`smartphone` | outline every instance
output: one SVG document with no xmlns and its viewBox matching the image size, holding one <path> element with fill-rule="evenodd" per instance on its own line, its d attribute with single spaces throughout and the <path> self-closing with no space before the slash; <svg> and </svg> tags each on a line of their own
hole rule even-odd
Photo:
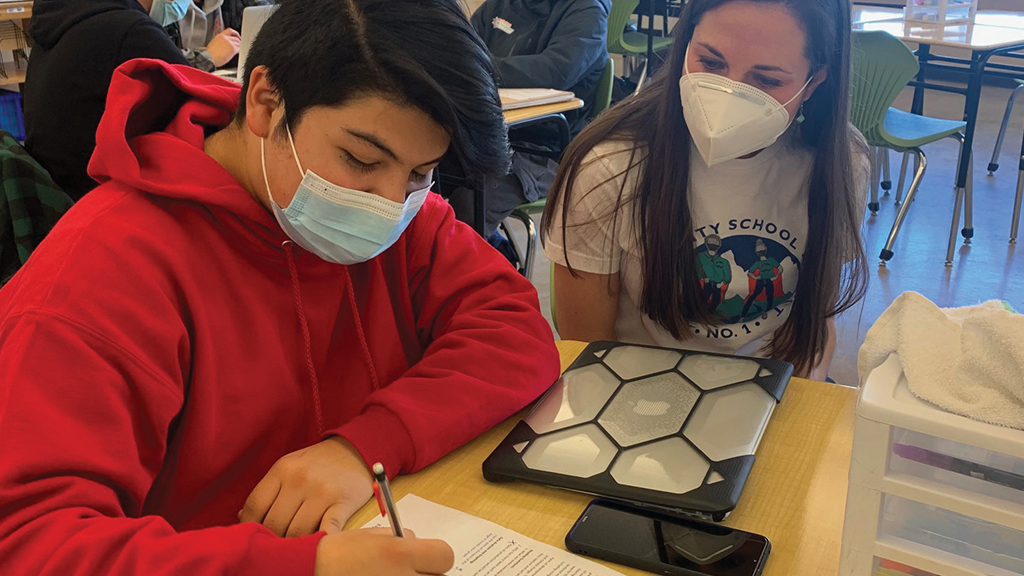
<svg viewBox="0 0 1024 576">
<path fill-rule="evenodd" d="M 599 499 L 591 502 L 565 538 L 566 548 L 575 553 L 609 561 L 654 573 L 672 576 L 758 576 L 762 571 L 770 551 L 770 542 L 766 537 L 667 513 L 632 506 L 608 500 Z"/>
</svg>

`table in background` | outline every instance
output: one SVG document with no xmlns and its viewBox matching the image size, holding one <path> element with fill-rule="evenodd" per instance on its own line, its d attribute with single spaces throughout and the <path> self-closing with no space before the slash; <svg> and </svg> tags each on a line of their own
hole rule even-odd
<svg viewBox="0 0 1024 576">
<path fill-rule="evenodd" d="M 957 169 L 956 188 L 958 203 L 954 210 L 960 211 L 959 198 L 966 198 L 966 188 L 983 82 L 986 75 L 1013 78 L 1024 77 L 1024 66 L 989 62 L 995 55 L 1024 60 L 1024 39 L 1024 13 L 1001 11 L 979 11 L 973 23 L 942 25 L 908 22 L 903 18 L 901 9 L 858 7 L 854 11 L 854 30 L 885 31 L 901 39 L 918 45 L 917 56 L 921 67 L 916 80 L 909 83 L 915 89 L 911 112 L 922 115 L 924 106 L 924 90 L 929 89 L 959 94 L 966 96 L 963 119 L 967 124 L 964 135 L 963 153 Z M 935 69 L 969 74 L 966 87 L 927 82 L 926 74 Z M 970 59 L 931 54 L 931 46 L 943 46 L 969 51 Z M 965 225 L 960 234 L 967 240 L 973 237 L 972 207 L 968 201 L 965 206 Z M 887 19 L 878 17 L 887 12 L 893 14 L 893 18 Z"/>
<path fill-rule="evenodd" d="M 570 127 L 564 113 L 581 108 L 585 105 L 581 99 L 575 98 L 565 102 L 536 106 L 531 106 L 503 112 L 506 124 L 510 129 L 534 124 L 547 123 L 553 124 L 558 132 L 562 151 L 567 146 L 571 138 Z M 479 186 L 473 186 L 473 204 L 475 229 L 482 237 L 485 232 L 484 228 L 486 216 L 486 200 L 483 188 Z"/>
<path fill-rule="evenodd" d="M 764 576 L 835 576 L 838 572 L 841 537 L 845 509 L 854 420 L 855 390 L 835 385 L 794 378 L 769 423 L 757 452 L 756 460 L 739 505 L 723 524 L 767 536 L 773 544 Z M 411 493 L 432 501 L 483 518 L 555 547 L 564 548 L 564 537 L 592 497 L 531 483 L 488 483 L 482 478 L 481 464 L 526 412 L 512 417 L 421 472 L 397 478 L 391 485 L 397 499 Z M 584 343 L 563 341 L 557 342 L 564 370 L 585 347 Z M 362 526 L 377 514 L 376 503 L 370 502 L 349 521 L 348 528 Z M 630 576 L 644 575 L 642 571 L 604 563 Z"/>
<path fill-rule="evenodd" d="M 564 113 L 581 108 L 585 105 L 581 99 L 575 98 L 565 102 L 536 106 L 531 106 L 503 112 L 506 123 L 510 128 L 544 120 L 556 120 L 558 124 L 563 125 L 567 137 L 569 128 Z M 557 121 L 560 116 L 561 120 Z"/>
</svg>

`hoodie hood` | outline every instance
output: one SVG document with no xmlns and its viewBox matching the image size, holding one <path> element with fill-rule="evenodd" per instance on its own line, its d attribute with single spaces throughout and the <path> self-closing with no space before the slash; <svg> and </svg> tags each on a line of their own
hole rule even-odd
<svg viewBox="0 0 1024 576">
<path fill-rule="evenodd" d="M 32 10 L 32 15 L 28 32 L 34 43 L 49 49 L 53 47 L 69 29 L 83 21 L 96 15 L 116 10 L 132 9 L 146 15 L 144 10 L 137 0 L 35 0 Z"/>
<path fill-rule="evenodd" d="M 193 2 L 190 3 L 186 15 L 178 24 L 180 29 L 182 48 L 194 50 L 207 46 L 215 35 L 224 30 L 223 16 L 221 10 L 224 0 L 206 0 L 201 8 Z"/>
<path fill-rule="evenodd" d="M 187 66 L 169 64 L 155 60 L 137 59 L 124 64 L 114 72 L 104 115 L 97 130 L 97 146 L 89 165 L 89 174 L 101 184 L 114 180 L 134 190 L 144 190 L 147 194 L 202 203 L 210 208 L 225 210 L 247 222 L 247 226 L 279 247 L 286 237 L 271 215 L 244 190 L 234 177 L 204 151 L 205 138 L 211 133 L 226 127 L 232 120 L 241 95 L 241 86 Z"/>
</svg>

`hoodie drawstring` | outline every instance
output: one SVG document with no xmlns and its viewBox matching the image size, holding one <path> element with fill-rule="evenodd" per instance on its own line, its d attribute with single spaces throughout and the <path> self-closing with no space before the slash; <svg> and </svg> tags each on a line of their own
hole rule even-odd
<svg viewBox="0 0 1024 576">
<path fill-rule="evenodd" d="M 354 293 L 354 286 L 347 265 L 344 270 L 347 286 L 348 299 L 360 346 L 363 358 L 367 366 L 370 376 L 373 391 L 379 390 L 379 383 L 376 371 L 373 364 L 369 349 L 368 343 L 363 330 Z"/>
<path fill-rule="evenodd" d="M 318 380 L 312 356 L 311 339 L 302 301 L 300 285 L 294 260 L 291 239 L 281 243 L 285 253 L 292 288 L 294 304 L 302 332 L 306 365 L 311 383 L 318 436 L 323 436 L 325 429 L 323 419 Z M 345 283 L 344 289 L 347 293 L 347 298 L 359 342 L 361 355 L 368 369 L 373 392 L 380 389 L 378 376 L 374 366 L 359 314 L 354 292 L 354 285 L 347 267 L 343 267 Z"/>
<path fill-rule="evenodd" d="M 289 240 L 282 244 L 285 252 L 292 288 L 295 307 L 300 323 L 304 344 L 305 358 L 311 382 L 318 436 L 323 436 L 324 428 L 319 390 L 318 380 L 314 364 L 312 359 L 310 334 L 302 303 L 300 287 L 291 246 L 293 242 Z"/>
</svg>

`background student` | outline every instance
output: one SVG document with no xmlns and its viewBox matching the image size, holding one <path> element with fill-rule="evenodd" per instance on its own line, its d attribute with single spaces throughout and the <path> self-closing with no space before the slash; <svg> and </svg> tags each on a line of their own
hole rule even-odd
<svg viewBox="0 0 1024 576">
<path fill-rule="evenodd" d="M 607 62 L 607 23 L 611 0 L 488 0 L 476 10 L 471 19 L 474 28 L 486 43 L 497 71 L 499 85 L 504 88 L 548 88 L 570 91 L 585 102 L 584 108 L 566 113 L 573 134 L 579 132 L 591 116 L 601 75 Z M 511 174 L 471 184 L 485 189 L 486 222 L 484 228 L 487 236 L 492 236 L 498 226 L 518 205 L 546 197 L 559 165 L 548 156 L 529 154 L 529 149 L 557 151 L 562 147 L 554 127 L 541 125 L 513 131 L 510 135 L 517 150 L 514 154 Z M 461 220 L 473 223 L 472 191 L 467 187 L 453 193 L 451 200 Z"/>
<path fill-rule="evenodd" d="M 239 31 L 240 22 L 237 28 L 227 27 L 222 10 L 223 0 L 154 0 L 151 16 L 162 25 L 175 43 L 183 52 L 190 65 L 205 71 L 212 71 L 227 64 L 239 53 L 241 39 Z"/>
<path fill-rule="evenodd" d="M 35 0 L 28 34 L 33 40 L 24 93 L 24 117 L 27 135 L 26 150 L 49 172 L 56 183 L 76 201 L 97 185 L 85 170 L 96 144 L 95 135 L 105 104 L 113 72 L 120 65 L 134 58 L 154 58 L 174 64 L 187 64 L 185 58 L 161 27 L 148 16 L 154 0 Z"/>
<path fill-rule="evenodd" d="M 419 470 L 512 414 L 540 395 L 558 377 L 559 357 L 533 288 L 429 190 L 434 167 L 449 154 L 470 174 L 502 173 L 508 166 L 506 135 L 490 60 L 456 0 L 286 0 L 263 27 L 248 57 L 244 87 L 194 69 L 145 59 L 129 62 L 116 72 L 90 172 L 103 183 L 74 206 L 0 294 L 0 573 L 5 576 L 136 575 L 348 576 L 442 574 L 453 565 L 447 544 L 340 528 L 373 494 L 368 464 L 380 461 L 391 475 Z"/>
<path fill-rule="evenodd" d="M 850 50 L 850 8 L 848 0 L 690 0 L 680 18 L 669 62 L 644 90 L 610 110 L 580 134 L 565 156 L 543 221 L 547 255 L 555 263 L 554 288 L 561 337 L 587 341 L 608 339 L 775 357 L 795 363 L 799 374 L 824 379 L 835 347 L 833 317 L 853 305 L 863 294 L 866 276 L 859 231 L 867 179 L 866 145 L 848 122 Z"/>
</svg>

